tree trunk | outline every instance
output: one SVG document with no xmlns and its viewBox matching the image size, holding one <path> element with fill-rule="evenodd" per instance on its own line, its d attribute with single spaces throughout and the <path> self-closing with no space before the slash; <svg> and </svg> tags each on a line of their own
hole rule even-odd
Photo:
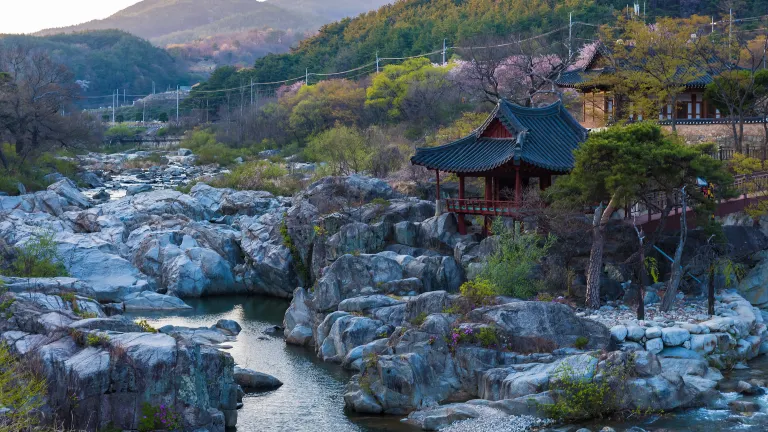
<svg viewBox="0 0 768 432">
<path fill-rule="evenodd" d="M 732 132 L 734 140 L 734 147 L 737 153 L 742 153 L 741 142 L 740 144 L 738 132 L 736 125 L 736 122 L 732 118 L 731 122 Z"/>
<path fill-rule="evenodd" d="M 681 263 L 682 255 L 687 234 L 687 219 L 686 215 L 687 211 L 685 188 L 683 187 L 681 195 L 681 227 L 679 241 L 677 246 L 672 264 L 670 278 L 668 282 L 666 292 L 660 309 L 665 312 L 669 311 L 674 304 L 679 285 L 683 275 L 683 269 Z"/>
<path fill-rule="evenodd" d="M 600 305 L 600 280 L 602 272 L 603 261 L 604 235 L 605 228 L 615 208 L 615 197 L 611 199 L 605 210 L 602 210 L 602 205 L 598 206 L 595 211 L 593 221 L 593 240 L 587 272 L 587 307 L 594 309 L 599 309 Z"/>
<path fill-rule="evenodd" d="M 645 287 L 649 284 L 647 272 L 645 266 L 645 255 L 644 250 L 643 239 L 644 238 L 640 237 L 639 260 L 640 258 L 639 264 L 640 282 L 638 290 L 637 320 L 644 320 L 644 291 Z"/>
<path fill-rule="evenodd" d="M 738 146 L 743 149 L 744 128 L 744 117 L 742 113 L 739 113 L 739 123 L 738 142 Z"/>
</svg>

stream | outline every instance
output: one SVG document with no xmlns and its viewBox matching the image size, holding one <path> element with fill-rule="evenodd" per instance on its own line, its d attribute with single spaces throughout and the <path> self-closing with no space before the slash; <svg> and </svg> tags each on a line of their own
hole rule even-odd
<svg viewBox="0 0 768 432">
<path fill-rule="evenodd" d="M 237 432 L 314 432 L 321 431 L 344 432 L 412 432 L 418 430 L 399 422 L 400 417 L 373 416 L 361 416 L 345 413 L 343 397 L 344 387 L 353 373 L 343 370 L 339 365 L 321 362 L 311 349 L 286 345 L 282 339 L 265 335 L 264 330 L 275 325 L 281 325 L 285 311 L 290 301 L 267 297 L 241 296 L 227 296 L 185 300 L 193 309 L 181 312 L 167 313 L 140 313 L 128 315 L 133 319 L 145 319 L 157 329 L 167 324 L 191 327 L 209 327 L 221 319 L 236 320 L 243 328 L 235 342 L 228 342 L 233 348 L 228 350 L 238 365 L 275 376 L 285 384 L 278 389 L 268 392 L 247 394 L 243 400 L 244 406 L 238 412 Z"/>
<path fill-rule="evenodd" d="M 282 339 L 264 334 L 264 329 L 281 324 L 290 301 L 275 298 L 252 296 L 225 296 L 184 300 L 194 309 L 172 313 L 146 313 L 129 315 L 133 319 L 145 319 L 156 328 L 169 324 L 190 327 L 209 327 L 221 319 L 233 319 L 242 326 L 242 330 L 229 351 L 238 365 L 273 375 L 285 384 L 275 391 L 246 394 L 243 409 L 238 411 L 238 432 L 273 432 L 281 431 L 310 432 L 321 431 L 344 432 L 416 432 L 415 428 L 402 424 L 397 416 L 361 416 L 345 412 L 343 398 L 344 388 L 352 373 L 335 364 L 321 362 L 310 349 L 286 345 Z M 693 432 L 718 431 L 768 431 L 768 395 L 748 397 L 732 393 L 723 394 L 722 409 L 694 409 L 671 414 L 624 419 L 620 421 L 598 420 L 578 425 L 596 431 L 607 425 L 619 431 L 689 431 Z M 727 378 L 739 380 L 759 379 L 768 381 L 768 356 L 762 356 L 750 363 L 750 368 L 725 374 Z M 762 411 L 752 414 L 737 414 L 727 408 L 727 402 L 740 398 L 758 403 Z"/>
</svg>

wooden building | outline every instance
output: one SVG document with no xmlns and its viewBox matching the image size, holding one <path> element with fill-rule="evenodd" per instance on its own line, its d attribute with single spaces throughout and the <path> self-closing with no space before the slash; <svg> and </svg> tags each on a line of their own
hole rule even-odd
<svg viewBox="0 0 768 432">
<path fill-rule="evenodd" d="M 557 84 L 563 88 L 571 88 L 579 92 L 582 101 L 581 112 L 583 125 L 588 128 L 598 128 L 611 124 L 617 113 L 617 102 L 614 98 L 610 89 L 601 83 L 600 77 L 614 73 L 615 70 L 607 57 L 606 48 L 599 48 L 592 56 L 584 67 L 563 73 Z M 699 77 L 685 84 L 685 90 L 678 98 L 678 104 L 675 109 L 669 104 L 655 115 L 660 122 L 670 122 L 674 115 L 679 124 L 716 122 L 721 117 L 721 113 L 709 102 L 704 99 L 704 91 L 706 86 L 713 81 L 713 76 L 703 71 Z M 643 120 L 643 115 L 638 115 L 636 119 L 630 113 L 630 120 Z M 624 107 L 626 112 L 632 113 L 631 107 Z"/>
<path fill-rule="evenodd" d="M 560 102 L 541 108 L 526 108 L 502 100 L 481 126 L 468 136 L 451 143 L 436 147 L 418 148 L 411 160 L 413 164 L 422 166 L 436 171 L 438 208 L 443 204 L 440 199 L 440 172 L 457 174 L 459 181 L 459 197 L 444 200 L 444 210 L 459 214 L 459 232 L 465 235 L 466 229 L 463 215 L 484 215 L 486 229 L 492 216 L 520 217 L 523 188 L 535 182 L 544 190 L 551 185 L 553 176 L 568 173 L 574 166 L 573 152 L 587 138 L 587 132 Z M 468 176 L 484 178 L 484 197 L 465 197 L 465 180 Z M 512 199 L 506 198 L 501 194 L 505 190 L 514 191 Z"/>
</svg>

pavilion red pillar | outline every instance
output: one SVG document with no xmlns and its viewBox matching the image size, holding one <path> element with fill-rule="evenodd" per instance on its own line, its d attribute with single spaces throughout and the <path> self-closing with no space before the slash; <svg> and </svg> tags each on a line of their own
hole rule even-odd
<svg viewBox="0 0 768 432">
<path fill-rule="evenodd" d="M 515 206 L 519 208 L 521 204 L 522 198 L 522 186 L 520 172 L 520 166 L 515 166 Z"/>
<path fill-rule="evenodd" d="M 486 201 L 494 201 L 493 192 L 493 178 L 489 176 L 486 176 L 485 181 L 485 192 L 484 197 Z M 485 215 L 484 218 L 484 224 L 482 232 L 483 235 L 487 235 L 490 230 L 491 221 L 489 216 Z"/>
<path fill-rule="evenodd" d="M 465 199 L 465 179 L 464 175 L 459 175 L 459 210 L 461 210 L 462 206 L 466 204 L 462 201 Z M 461 235 L 466 235 L 466 224 L 463 213 L 459 212 L 457 213 L 458 225 L 458 230 Z"/>
<path fill-rule="evenodd" d="M 440 179 L 439 170 L 437 169 L 435 170 L 436 174 L 436 202 L 435 200 L 436 206 L 436 216 L 439 216 L 442 212 L 441 198 L 440 189 Z"/>
</svg>

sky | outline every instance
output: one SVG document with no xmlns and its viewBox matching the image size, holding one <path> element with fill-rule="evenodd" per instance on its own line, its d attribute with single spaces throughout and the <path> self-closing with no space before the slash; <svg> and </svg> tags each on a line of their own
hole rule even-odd
<svg viewBox="0 0 768 432">
<path fill-rule="evenodd" d="M 0 0 L 0 33 L 32 33 L 46 28 L 59 27 L 77 24 L 92 20 L 105 18 L 131 5 L 139 2 L 141 0 Z"/>
</svg>

